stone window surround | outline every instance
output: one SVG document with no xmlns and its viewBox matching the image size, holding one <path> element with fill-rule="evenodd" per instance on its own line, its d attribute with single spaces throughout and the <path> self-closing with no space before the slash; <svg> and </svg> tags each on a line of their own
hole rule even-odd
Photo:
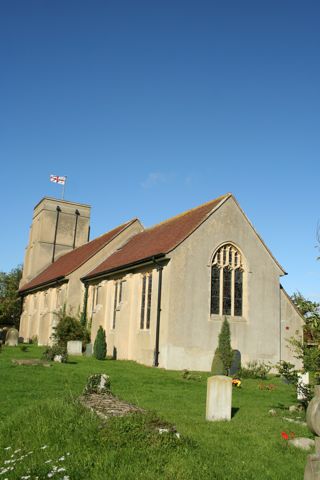
<svg viewBox="0 0 320 480">
<path fill-rule="evenodd" d="M 245 258 L 240 248 L 231 241 L 228 241 L 221 244 L 217 247 L 212 255 L 208 264 L 209 283 L 209 320 L 221 322 L 225 316 L 232 323 L 247 323 L 246 313 L 247 307 L 247 297 L 246 293 L 247 283 L 247 267 Z M 228 253 L 225 259 L 222 256 L 224 247 L 226 247 L 233 250 L 232 262 L 231 269 L 233 270 L 232 279 L 232 296 L 231 315 L 223 314 L 222 310 L 223 294 L 223 268 L 228 266 Z M 218 254 L 220 251 L 220 259 L 219 259 L 220 275 L 219 313 L 211 313 L 211 296 L 212 274 L 212 266 L 218 263 Z M 235 268 L 241 268 L 242 274 L 242 315 L 240 316 L 234 315 L 234 272 Z M 235 252 L 237 252 L 238 256 L 235 264 Z"/>
</svg>

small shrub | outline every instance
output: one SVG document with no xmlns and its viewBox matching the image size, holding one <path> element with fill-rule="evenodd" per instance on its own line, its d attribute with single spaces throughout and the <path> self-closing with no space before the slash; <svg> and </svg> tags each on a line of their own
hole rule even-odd
<svg viewBox="0 0 320 480">
<path fill-rule="evenodd" d="M 211 367 L 211 371 L 212 375 L 223 375 L 225 374 L 225 370 L 223 362 L 220 354 L 219 349 L 216 349 L 213 359 Z"/>
<path fill-rule="evenodd" d="M 264 362 L 252 361 L 248 363 L 246 367 L 242 367 L 240 371 L 240 377 L 244 378 L 265 379 L 266 379 L 268 374 L 272 368 L 270 364 Z"/>
<path fill-rule="evenodd" d="M 28 350 L 28 346 L 26 345 L 22 345 L 19 347 L 22 352 L 27 352 Z"/>
<path fill-rule="evenodd" d="M 298 379 L 298 372 L 299 371 L 295 370 L 294 365 L 289 362 L 283 361 L 281 361 L 275 366 L 281 376 L 286 380 L 288 384 L 297 385 Z"/>
<path fill-rule="evenodd" d="M 29 341 L 29 343 L 34 345 L 38 345 L 38 337 L 37 335 L 33 335 Z"/>
<path fill-rule="evenodd" d="M 56 327 L 54 332 L 53 337 L 57 344 L 62 346 L 66 346 L 68 341 L 73 340 L 80 340 L 85 344 L 89 341 L 87 329 L 82 325 L 81 325 L 80 321 L 73 317 L 68 315 L 62 315 Z"/>
<path fill-rule="evenodd" d="M 99 360 L 104 360 L 106 357 L 107 348 L 105 332 L 101 325 L 98 330 L 96 338 L 94 344 L 94 356 Z"/>
<path fill-rule="evenodd" d="M 47 347 L 43 353 L 43 358 L 50 361 L 53 361 L 56 356 L 61 356 L 61 361 L 62 363 L 66 363 L 68 361 L 68 357 L 67 350 L 65 346 L 57 345 L 53 345 L 55 346 Z"/>
</svg>

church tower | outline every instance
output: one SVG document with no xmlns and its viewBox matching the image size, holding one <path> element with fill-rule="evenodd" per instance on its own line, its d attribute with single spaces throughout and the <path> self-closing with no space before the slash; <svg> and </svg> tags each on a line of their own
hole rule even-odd
<svg viewBox="0 0 320 480">
<path fill-rule="evenodd" d="M 22 279 L 20 285 L 20 287 L 27 283 L 62 255 L 88 242 L 89 238 L 90 220 L 90 206 L 78 203 L 46 197 L 44 197 L 34 208 L 32 224 L 30 228 L 29 244 L 26 248 Z"/>
</svg>

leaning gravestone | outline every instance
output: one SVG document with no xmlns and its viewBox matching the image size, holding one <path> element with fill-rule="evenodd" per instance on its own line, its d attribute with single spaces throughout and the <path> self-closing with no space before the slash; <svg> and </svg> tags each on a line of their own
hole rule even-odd
<svg viewBox="0 0 320 480">
<path fill-rule="evenodd" d="M 67 351 L 68 355 L 82 355 L 82 342 L 77 340 L 73 340 L 75 341 L 68 341 L 67 344 Z"/>
<path fill-rule="evenodd" d="M 315 395 L 309 404 L 307 410 L 307 424 L 310 430 L 316 435 L 315 440 L 315 445 L 316 453 L 312 454 L 307 457 L 307 462 L 304 474 L 304 480 L 320 480 L 320 385 L 315 385 Z"/>
<path fill-rule="evenodd" d="M 14 328 L 10 328 L 7 332 L 5 344 L 9 346 L 17 346 L 18 344 L 19 334 L 18 330 Z"/>
<path fill-rule="evenodd" d="M 206 414 L 206 420 L 210 421 L 231 420 L 232 396 L 232 378 L 225 376 L 220 375 L 216 375 L 208 378 L 207 383 L 207 391 Z"/>
</svg>

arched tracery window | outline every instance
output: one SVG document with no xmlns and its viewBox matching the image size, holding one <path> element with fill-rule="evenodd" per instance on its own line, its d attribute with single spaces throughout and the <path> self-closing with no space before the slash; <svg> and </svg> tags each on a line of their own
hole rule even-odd
<svg viewBox="0 0 320 480">
<path fill-rule="evenodd" d="M 232 244 L 226 244 L 219 248 L 213 258 L 211 269 L 211 314 L 239 316 L 242 316 L 243 306 L 243 270 L 241 254 Z"/>
</svg>

